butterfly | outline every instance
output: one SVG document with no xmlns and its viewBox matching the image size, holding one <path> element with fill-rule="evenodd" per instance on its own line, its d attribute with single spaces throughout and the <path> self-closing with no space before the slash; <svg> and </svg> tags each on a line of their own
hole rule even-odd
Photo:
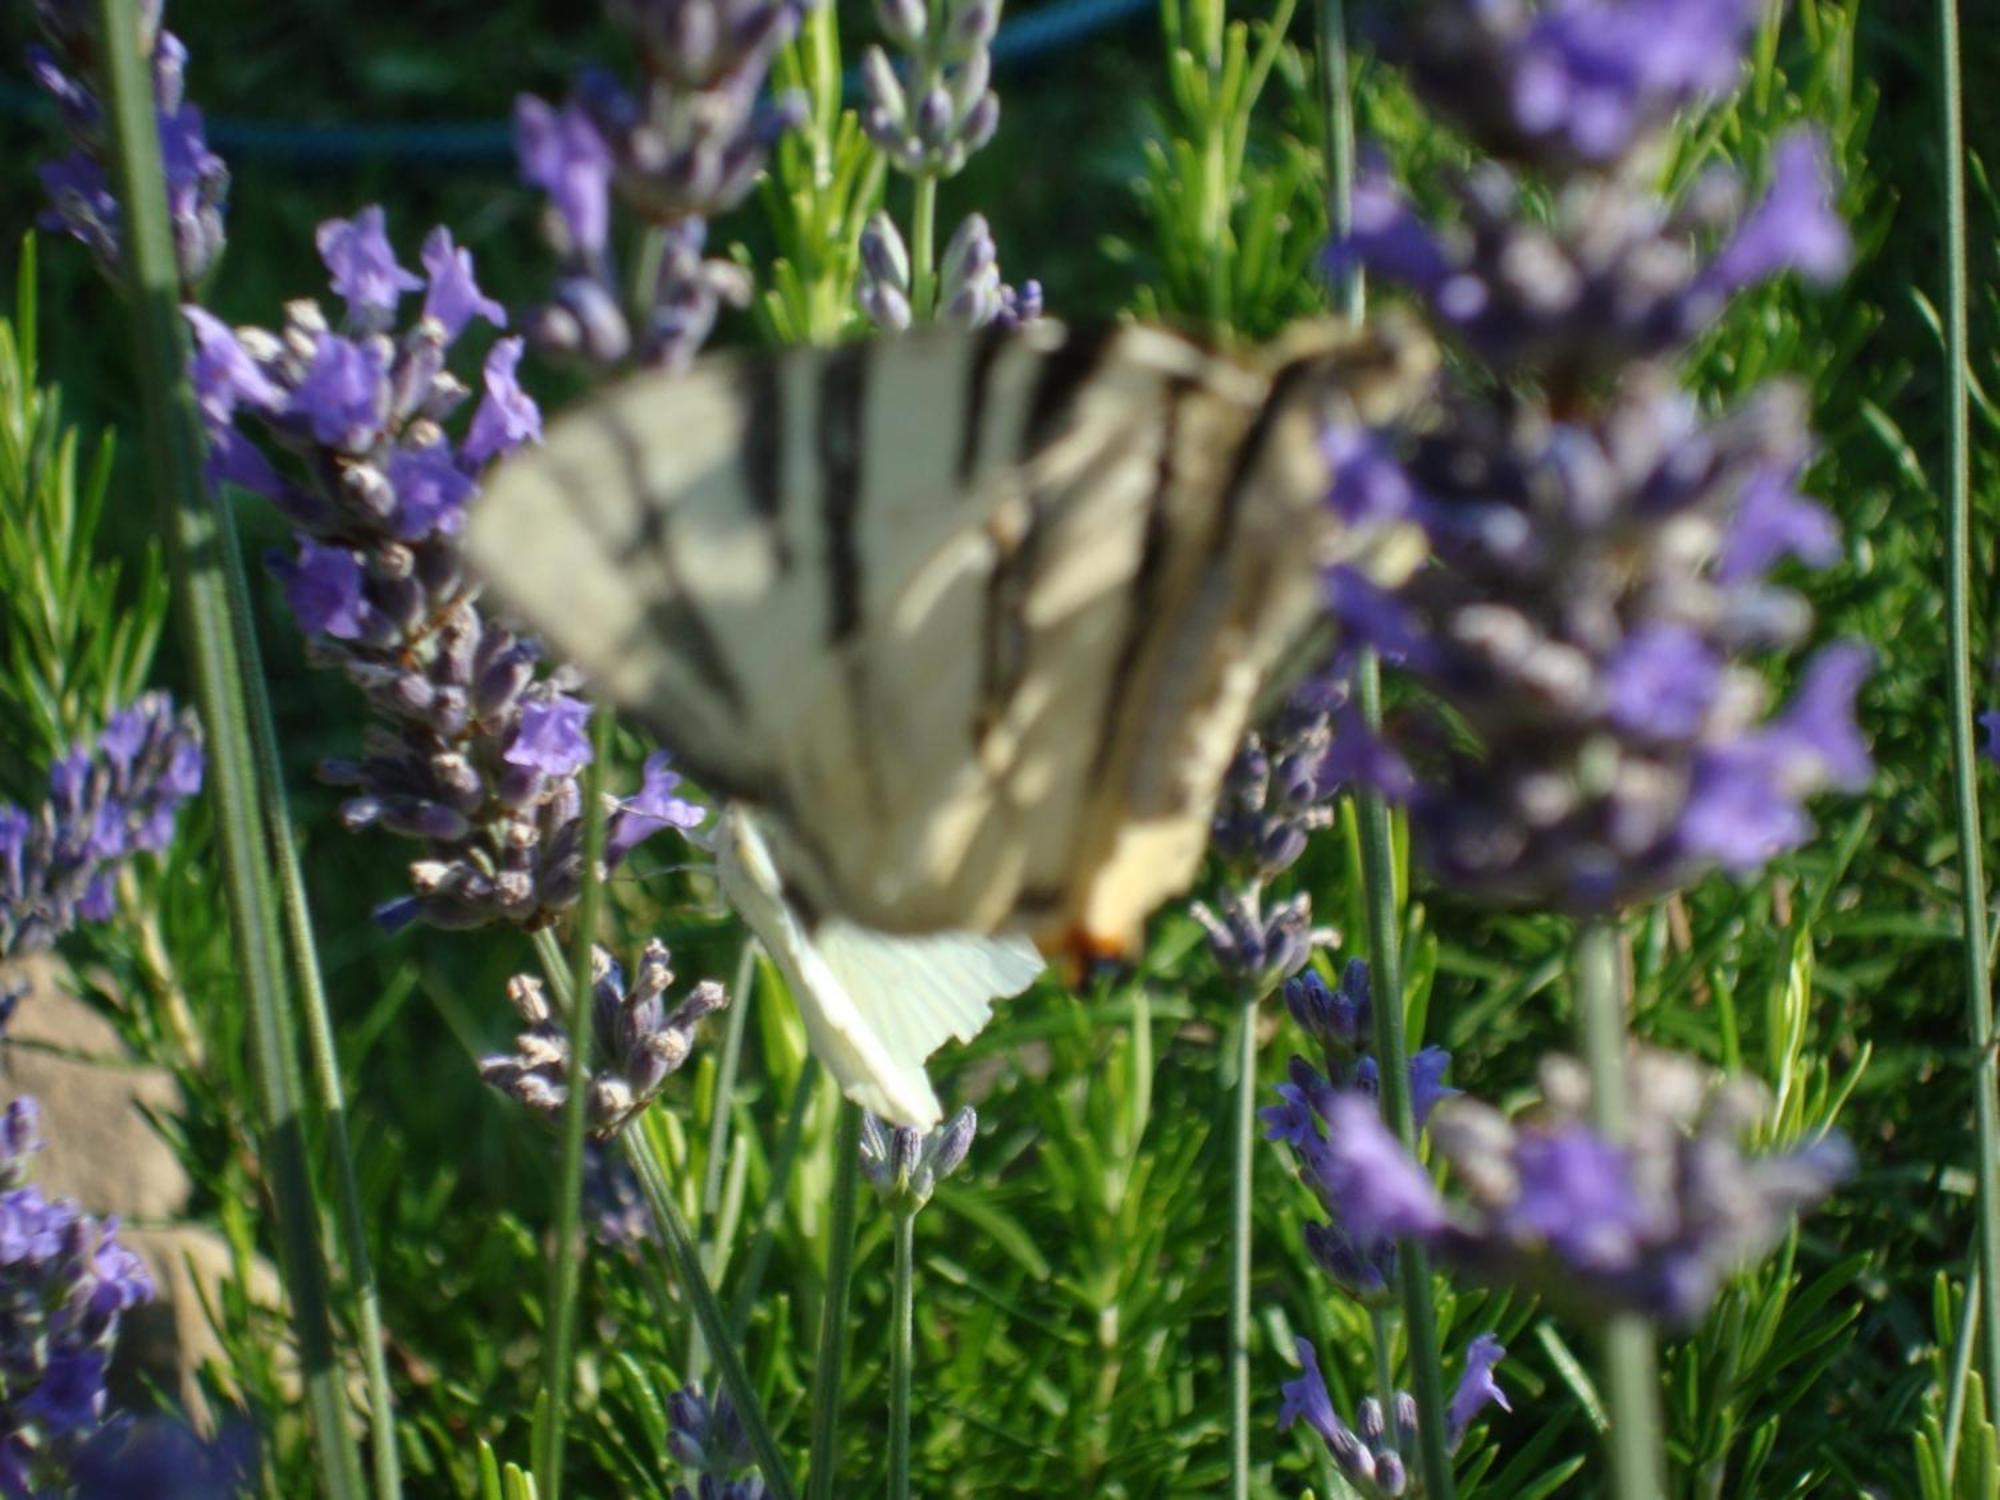
<svg viewBox="0 0 2000 1500">
<path fill-rule="evenodd" d="M 1328 423 L 1383 425 L 1416 403 L 1435 369 L 1433 346 L 1406 323 L 1351 332 L 1313 324 L 1242 357 L 1149 325 L 1066 326 L 1040 319 L 1018 329 L 932 329 L 824 349 L 709 356 L 685 374 L 642 374 L 587 400 L 491 475 L 466 532 L 467 558 L 488 586 L 710 790 L 742 806 L 717 829 L 725 884 L 806 1007 L 816 1051 L 849 1093 L 910 1124 L 936 1112 L 921 1061 L 946 1035 L 970 1035 L 991 999 L 1026 987 L 1033 946 L 1078 961 L 1131 953 L 1148 915 L 1196 876 L 1220 782 L 1274 665 L 1317 614 L 1322 570 L 1339 562 L 1395 574 L 1415 563 L 1409 527 L 1338 525 L 1329 508 Z M 915 980 L 951 973 L 931 995 Z"/>
</svg>

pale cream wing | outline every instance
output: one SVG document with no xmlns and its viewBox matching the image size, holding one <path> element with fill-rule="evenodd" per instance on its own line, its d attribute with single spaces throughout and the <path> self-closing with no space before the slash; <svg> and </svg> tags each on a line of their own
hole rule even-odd
<svg viewBox="0 0 2000 1500">
<path fill-rule="evenodd" d="M 837 914 L 890 931 L 1026 928 L 1049 940 L 1126 943 L 1150 907 L 1192 878 L 1218 779 L 1268 660 L 1309 606 L 1326 476 L 1309 410 L 1384 360 L 1354 342 L 1268 370 L 1234 363 L 1156 329 L 1035 326 L 1017 333 L 934 331 L 835 351 L 707 360 L 688 376 L 638 378 L 554 425 L 546 445 L 500 466 L 472 518 L 467 551 L 490 585 L 714 788 L 759 804 L 786 887 L 815 919 Z"/>
</svg>

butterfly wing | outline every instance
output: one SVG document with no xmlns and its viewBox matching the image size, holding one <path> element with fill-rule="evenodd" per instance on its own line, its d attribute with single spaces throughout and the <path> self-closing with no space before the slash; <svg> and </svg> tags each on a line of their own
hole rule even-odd
<svg viewBox="0 0 2000 1500">
<path fill-rule="evenodd" d="M 1028 941 L 956 931 L 903 937 L 875 932 L 834 917 L 810 931 L 785 899 L 781 878 L 750 814 L 736 806 L 726 809 L 717 833 L 718 871 L 728 897 L 782 972 L 804 1019 L 812 1048 L 848 1098 L 893 1123 L 929 1129 L 942 1113 L 925 1071 L 926 1058 L 948 1039 L 968 1041 L 988 1022 L 992 1000 L 1017 995 L 1042 971 L 1043 961 Z"/>
<path fill-rule="evenodd" d="M 1235 363 L 1154 328 L 1065 329 L 1042 322 L 1017 332 L 936 330 L 838 349 L 704 360 L 690 375 L 639 377 L 554 424 L 546 444 L 499 467 L 471 521 L 466 550 L 490 585 L 712 788 L 758 805 L 786 889 L 814 921 L 839 915 L 876 931 L 1025 930 L 1064 946 L 1121 949 L 1155 903 L 1187 885 L 1199 860 L 1216 787 L 1268 662 L 1312 610 L 1326 476 L 1309 396 L 1399 360 L 1362 344 L 1273 368 Z"/>
</svg>

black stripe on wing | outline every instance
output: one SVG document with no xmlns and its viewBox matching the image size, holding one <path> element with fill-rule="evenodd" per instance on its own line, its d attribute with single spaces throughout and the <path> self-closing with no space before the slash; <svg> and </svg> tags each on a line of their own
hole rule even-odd
<svg viewBox="0 0 2000 1500">
<path fill-rule="evenodd" d="M 960 439 L 956 467 L 956 480 L 962 491 L 968 491 L 981 459 L 987 422 L 991 380 L 994 367 L 1003 353 L 1017 339 L 1014 331 L 997 324 L 990 324 L 978 333 L 971 358 L 968 362 L 960 414 Z"/>
<path fill-rule="evenodd" d="M 1180 375 L 1167 382 L 1154 485 L 1147 502 L 1145 527 L 1138 566 L 1128 587 L 1125 626 L 1098 729 L 1098 736 L 1089 774 L 1093 785 L 1105 774 L 1133 688 L 1136 669 L 1149 633 L 1165 623 L 1157 619 L 1162 576 L 1172 539 L 1169 509 L 1178 478 L 1177 464 L 1183 403 L 1202 386 L 1198 380 Z"/>
<path fill-rule="evenodd" d="M 1017 440 L 1017 461 L 1027 462 L 1054 438 L 1070 414 L 1077 397 L 1102 364 L 1121 331 L 1117 324 L 1106 323 L 1069 329 L 1062 343 L 1042 356 L 1030 394 L 1028 408 Z"/>
<path fill-rule="evenodd" d="M 857 343 L 838 348 L 826 357 L 820 373 L 816 442 L 821 474 L 821 505 L 828 583 L 829 616 L 827 626 L 829 642 L 837 644 L 853 636 L 861 626 L 862 564 L 856 533 L 862 494 L 864 455 L 862 450 L 867 397 L 870 345 Z"/>
<path fill-rule="evenodd" d="M 741 721 L 746 718 L 748 696 L 708 622 L 696 606 L 682 574 L 670 534 L 670 517 L 675 498 L 651 490 L 643 442 L 616 408 L 599 409 L 594 422 L 622 463 L 623 477 L 638 509 L 641 520 L 625 542 L 627 550 L 648 552 L 658 568 L 664 587 L 647 604 L 646 627 L 656 646 L 684 656 L 693 674 Z M 571 493 L 589 493 L 571 484 Z"/>
<path fill-rule="evenodd" d="M 782 518 L 785 483 L 786 439 L 782 372 L 778 360 L 767 356 L 746 359 L 739 368 L 735 391 L 742 406 L 742 423 L 738 455 L 739 468 L 752 509 L 767 530 L 778 575 L 789 572 L 793 561 Z"/>
</svg>

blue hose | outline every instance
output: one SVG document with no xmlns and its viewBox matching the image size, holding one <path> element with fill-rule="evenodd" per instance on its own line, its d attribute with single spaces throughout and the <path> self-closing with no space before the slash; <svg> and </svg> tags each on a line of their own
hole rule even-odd
<svg viewBox="0 0 2000 1500">
<path fill-rule="evenodd" d="M 511 168 L 514 160 L 511 126 L 507 121 L 375 125 L 301 124 L 213 117 L 206 122 L 210 144 L 228 157 L 327 170 L 374 162 L 433 167 L 467 166 Z M 996 67 L 1020 67 L 1050 56 L 1066 47 L 1154 10 L 1159 0 L 1056 0 L 1005 22 L 990 47 Z M 0 82 L 0 112 L 18 115 L 41 112 L 46 103 L 34 90 L 9 82 Z M 843 84 L 850 99 L 858 92 L 858 71 L 850 70 Z"/>
</svg>

